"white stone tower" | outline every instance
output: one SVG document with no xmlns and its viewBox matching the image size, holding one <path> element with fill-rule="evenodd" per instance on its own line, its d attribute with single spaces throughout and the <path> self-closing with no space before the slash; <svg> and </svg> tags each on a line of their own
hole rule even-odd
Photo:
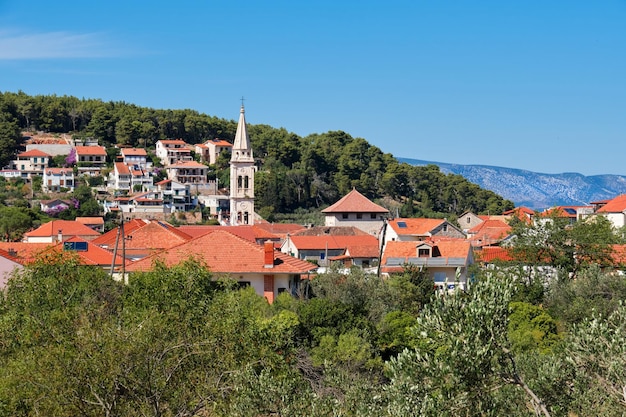
<svg viewBox="0 0 626 417">
<path fill-rule="evenodd" d="M 237 129 L 232 149 L 232 153 L 230 163 L 230 225 L 250 225 L 254 224 L 254 178 L 256 169 L 254 162 L 253 154 L 247 131 L 245 120 L 245 110 L 242 102 Z"/>
</svg>

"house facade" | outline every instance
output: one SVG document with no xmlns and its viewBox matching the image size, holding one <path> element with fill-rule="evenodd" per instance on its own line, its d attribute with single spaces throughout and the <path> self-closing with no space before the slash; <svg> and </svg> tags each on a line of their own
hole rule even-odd
<svg viewBox="0 0 626 417">
<path fill-rule="evenodd" d="M 178 139 L 176 140 L 160 140 L 156 142 L 155 149 L 156 156 L 160 159 L 161 163 L 165 166 L 173 165 L 178 163 L 192 161 L 193 159 L 189 145 L 182 140 Z"/>
<path fill-rule="evenodd" d="M 201 161 L 213 165 L 217 162 L 217 159 L 222 152 L 231 152 L 233 145 L 225 140 L 217 139 L 210 139 L 201 144 L 197 144 L 195 147 L 196 154 L 200 156 Z"/>
<path fill-rule="evenodd" d="M 325 226 L 352 226 L 360 229 L 373 236 L 378 237 L 381 231 L 385 218 L 389 216 L 389 211 L 383 207 L 369 200 L 355 189 L 353 189 L 336 203 L 321 211 L 325 216 Z"/>
<path fill-rule="evenodd" d="M 106 156 L 107 158 L 106 149 L 102 146 L 97 145 L 95 146 L 77 146 L 74 148 L 76 153 L 76 160 L 79 175 L 83 175 L 96 176 L 101 175 L 102 170 L 106 167 Z"/>
<path fill-rule="evenodd" d="M 152 163 L 147 161 L 147 153 L 145 149 L 141 148 L 122 148 L 120 152 L 122 159 L 123 163 L 129 166 L 139 166 L 141 169 L 146 170 L 152 166 Z"/>
<path fill-rule="evenodd" d="M 222 227 L 209 233 L 204 234 L 181 244 L 159 252 L 130 264 L 126 270 L 130 272 L 150 270 L 156 258 L 168 266 L 173 266 L 192 257 L 201 261 L 214 274 L 215 278 L 226 277 L 232 278 L 242 286 L 251 286 L 257 294 L 264 296 L 271 304 L 277 295 L 283 292 L 297 294 L 300 289 L 301 279 L 308 279 L 310 275 L 317 267 L 309 262 L 300 260 L 275 250 L 273 242 L 266 242 L 261 246 L 228 232 L 228 227 Z"/>
<path fill-rule="evenodd" d="M 32 178 L 32 176 L 39 176 L 43 175 L 44 169 L 48 167 L 51 156 L 40 150 L 35 149 L 19 153 L 16 159 L 12 161 L 11 168 L 20 172 L 20 176 L 23 178 Z"/>
<path fill-rule="evenodd" d="M 468 275 L 468 267 L 474 263 L 473 252 L 469 241 L 461 239 L 449 239 L 445 240 L 411 241 L 391 241 L 385 247 L 380 267 L 381 275 L 387 276 L 394 273 L 403 273 L 405 266 L 412 266 L 426 272 L 432 279 L 436 288 L 441 291 L 458 289 L 465 290 L 469 284 Z"/>
<path fill-rule="evenodd" d="M 460 239 L 465 239 L 466 236 L 461 229 L 445 219 L 417 218 L 396 218 L 388 221 L 383 242 L 383 246 L 392 241 L 421 241 L 430 239 L 436 237 L 440 237 Z"/>
<path fill-rule="evenodd" d="M 73 168 L 45 168 L 43 175 L 42 188 L 44 192 L 58 192 L 65 190 L 73 191 L 75 186 L 75 178 Z"/>
</svg>

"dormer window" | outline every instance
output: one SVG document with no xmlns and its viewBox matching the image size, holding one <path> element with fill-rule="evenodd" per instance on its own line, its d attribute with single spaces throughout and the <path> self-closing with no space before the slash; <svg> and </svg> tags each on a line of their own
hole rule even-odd
<svg viewBox="0 0 626 417">
<path fill-rule="evenodd" d="M 418 251 L 418 257 L 430 257 L 430 248 L 419 248 Z"/>
</svg>

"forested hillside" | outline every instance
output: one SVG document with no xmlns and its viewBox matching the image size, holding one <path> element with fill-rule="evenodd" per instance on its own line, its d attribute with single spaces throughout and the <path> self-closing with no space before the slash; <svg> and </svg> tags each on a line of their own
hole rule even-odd
<svg viewBox="0 0 626 417">
<path fill-rule="evenodd" d="M 249 125 L 249 132 L 259 170 L 256 179 L 256 207 L 262 216 L 271 220 L 280 213 L 290 213 L 296 210 L 318 209 L 333 203 L 353 188 L 402 216 L 454 217 L 469 209 L 476 213 L 497 213 L 513 208 L 513 203 L 466 180 L 461 175 L 445 175 L 434 165 L 418 167 L 398 162 L 393 155 L 385 153 L 362 138 L 354 138 L 342 131 L 334 131 L 301 137 L 284 129 L 263 125 Z M 5 166 L 22 146 L 21 131 L 41 131 L 55 133 L 71 133 L 79 137 L 92 137 L 107 148 L 114 145 L 153 148 L 157 140 L 177 138 L 195 145 L 213 137 L 233 141 L 237 122 L 202 114 L 194 110 L 160 110 L 142 107 L 123 102 L 106 102 L 96 99 L 83 99 L 67 96 L 29 96 L 22 92 L 0 92 L 0 166 Z M 227 184 L 227 158 L 222 158 L 213 169 L 221 184 Z"/>
</svg>

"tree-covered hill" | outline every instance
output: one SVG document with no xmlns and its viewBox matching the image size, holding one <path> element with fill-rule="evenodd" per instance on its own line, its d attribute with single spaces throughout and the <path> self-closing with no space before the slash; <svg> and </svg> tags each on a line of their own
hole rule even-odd
<svg viewBox="0 0 626 417">
<path fill-rule="evenodd" d="M 256 179 L 256 206 L 262 216 L 271 220 L 279 213 L 290 213 L 298 209 L 318 209 L 333 203 L 353 188 L 390 209 L 395 214 L 403 216 L 454 217 L 467 210 L 477 213 L 497 213 L 513 208 L 513 203 L 494 193 L 469 182 L 460 175 L 444 174 L 435 165 L 415 166 L 399 162 L 393 155 L 385 153 L 362 138 L 354 138 L 343 131 L 333 131 L 301 137 L 282 128 L 276 128 L 266 125 L 249 125 L 249 133 L 259 170 Z M 214 138 L 233 140 L 237 122 L 202 114 L 194 110 L 161 110 L 137 106 L 126 102 L 107 102 L 97 99 L 81 99 L 69 96 L 31 96 L 21 92 L 0 92 L 0 166 L 5 166 L 22 147 L 21 131 L 41 131 L 55 133 L 71 133 L 79 137 L 94 137 L 104 146 L 120 145 L 152 148 L 159 139 L 177 138 L 193 145 Z M 222 171 L 222 185 L 227 174 L 227 160 L 223 157 L 215 168 Z"/>
</svg>

